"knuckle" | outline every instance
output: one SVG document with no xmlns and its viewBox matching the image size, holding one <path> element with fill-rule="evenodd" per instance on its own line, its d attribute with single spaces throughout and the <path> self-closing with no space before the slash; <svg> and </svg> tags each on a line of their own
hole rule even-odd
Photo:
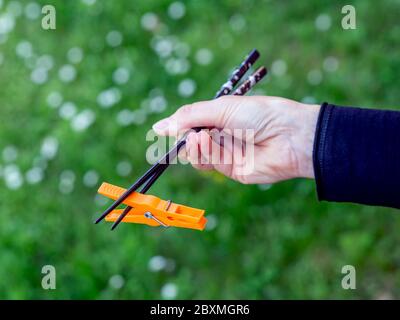
<svg viewBox="0 0 400 320">
<path fill-rule="evenodd" d="M 194 104 L 189 104 L 182 106 L 177 112 L 178 116 L 180 116 L 184 117 L 191 114 L 193 112 Z"/>
</svg>

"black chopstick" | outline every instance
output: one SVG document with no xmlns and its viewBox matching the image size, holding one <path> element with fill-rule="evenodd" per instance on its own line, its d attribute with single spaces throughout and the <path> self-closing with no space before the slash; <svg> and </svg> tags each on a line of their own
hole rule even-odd
<svg viewBox="0 0 400 320">
<path fill-rule="evenodd" d="M 264 66 L 263 66 L 259 68 L 233 92 L 232 95 L 235 95 L 240 96 L 244 95 L 248 92 L 259 82 L 266 76 L 268 71 L 267 70 Z"/>
<path fill-rule="evenodd" d="M 222 85 L 220 89 L 216 94 L 213 99 L 229 94 L 240 80 L 257 60 L 260 56 L 259 52 L 255 49 L 253 49 L 248 55 L 238 68 L 234 70 L 226 83 Z"/>
<path fill-rule="evenodd" d="M 168 166 L 167 164 L 163 164 L 153 176 L 149 179 L 145 185 L 141 190 L 140 193 L 146 193 L 154 183 L 161 175 L 166 169 Z M 113 224 L 110 230 L 114 230 L 128 213 L 133 208 L 129 206 L 128 205 Z"/>
<path fill-rule="evenodd" d="M 171 159 L 174 159 L 186 142 L 186 135 L 184 135 L 167 154 L 166 154 L 158 161 L 128 189 L 124 192 L 122 196 L 115 201 L 94 223 L 98 223 L 106 217 L 109 213 L 120 205 L 128 196 L 139 188 L 143 184 L 154 175 L 158 175 L 153 179 L 151 181 L 149 187 L 155 182 L 160 175 L 157 171 L 161 169 L 163 164 L 167 166 L 169 165 Z M 237 69 L 232 74 L 228 80 L 215 95 L 215 98 L 228 94 L 232 91 L 234 87 L 255 62 L 259 57 L 259 52 L 254 48 Z M 130 209 L 127 207 L 124 211 L 126 216 Z M 192 130 L 199 132 L 202 128 L 195 128 Z M 121 222 L 124 216 L 118 218 Z M 114 227 L 114 229 L 118 224 L 118 222 Z"/>
</svg>

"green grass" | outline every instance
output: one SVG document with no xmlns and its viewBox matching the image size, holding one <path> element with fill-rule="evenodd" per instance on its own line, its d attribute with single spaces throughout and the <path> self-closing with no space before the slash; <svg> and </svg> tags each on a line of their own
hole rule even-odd
<svg viewBox="0 0 400 320">
<path fill-rule="evenodd" d="M 123 225 L 115 232 L 109 232 L 109 224 L 93 225 L 92 221 L 107 205 L 94 196 L 101 180 L 126 187 L 148 167 L 145 158 L 146 149 L 152 143 L 145 140 L 145 135 L 153 123 L 187 103 L 212 97 L 229 72 L 251 48 L 258 48 L 262 55 L 261 62 L 273 70 L 256 92 L 299 100 L 395 109 L 399 104 L 398 76 L 400 72 L 398 11 L 400 2 L 395 0 L 371 1 L 352 1 L 357 11 L 357 30 L 341 29 L 341 8 L 347 1 L 255 1 L 249 0 L 185 1 L 186 14 L 176 21 L 167 14 L 170 1 L 96 1 L 92 6 L 80 1 L 47 0 L 39 4 L 53 4 L 57 11 L 57 30 L 42 30 L 40 17 L 30 20 L 23 14 L 15 19 L 15 28 L 0 40 L 0 151 L 7 150 L 0 160 L 0 167 L 24 177 L 24 184 L 15 190 L 10 189 L 3 176 L 0 180 L 0 299 L 59 299 L 72 298 L 95 299 L 141 299 L 162 298 L 162 288 L 170 282 L 178 288 L 176 298 L 254 298 L 258 299 L 299 298 L 371 298 L 400 296 L 398 276 L 400 217 L 397 210 L 335 203 L 317 203 L 314 182 L 301 180 L 277 184 L 268 189 L 235 183 L 215 174 L 203 174 L 187 166 L 173 166 L 151 190 L 154 195 L 204 209 L 216 226 L 204 232 L 176 229 L 165 230 L 137 225 Z M 96 116 L 94 123 L 83 132 L 75 132 L 70 121 L 59 117 L 59 109 L 48 107 L 48 95 L 58 91 L 65 101 L 74 102 L 78 111 L 91 110 Z M 190 49 L 186 60 L 191 66 L 185 73 L 176 75 L 167 72 L 165 66 L 169 58 L 160 58 L 151 45 L 157 36 L 181 43 L 180 52 Z M 43 180 L 36 184 L 27 183 L 25 173 L 43 163 L 40 146 L 46 137 L 56 138 L 59 144 L 57 155 L 46 163 Z M 58 70 L 68 62 L 67 53 L 74 46 L 83 50 L 83 60 L 75 64 L 76 78 L 67 84 L 59 79 Z M 44 84 L 31 82 L 32 64 L 42 55 L 50 55 L 54 63 Z M 357 291 L 341 289 L 341 267 L 347 264 L 355 265 L 357 272 Z M 98 93 L 112 87 L 120 89 L 121 100 L 107 110 L 98 106 Z M 49 263 L 57 269 L 57 289 L 45 291 L 41 286 L 41 268 Z M 162 113 L 149 113 L 148 98 L 161 93 L 169 104 Z M 137 110 L 138 122 L 122 127 L 117 120 L 118 113 L 124 109 Z M 181 81 L 188 78 L 196 81 L 196 92 L 190 97 L 179 96 L 177 89 Z M 160 23 L 155 31 L 144 30 L 141 25 L 142 16 L 148 12 L 156 13 Z M 155 273 L 149 269 L 149 262 L 154 255 L 167 258 L 167 268 Z M 114 84 L 112 74 L 120 66 L 130 71 L 129 81 L 124 84 Z M 22 58 L 16 54 L 16 46 L 28 40 L 36 57 Z M 205 66 L 196 62 L 196 54 L 200 48 L 208 48 L 213 54 L 213 60 Z M 123 38 L 121 46 L 112 47 L 106 43 L 106 35 L 112 30 L 118 30 Z M 60 192 L 60 175 L 67 170 L 74 173 L 73 189 L 64 181 L 63 190 L 70 193 Z M 332 21 L 328 31 L 317 30 L 315 22 L 320 15 L 328 15 Z M 122 160 L 132 164 L 129 176 L 119 176 L 115 168 Z M 83 178 L 90 169 L 98 173 L 98 184 L 88 186 L 83 183 Z M 25 6 L 28 2 L 3 0 L 0 17 L 11 7 Z M 339 67 L 331 72 L 326 69 L 326 57 L 335 57 Z M 315 76 L 323 75 L 320 84 L 310 84 L 308 75 L 311 70 Z M 119 289 L 113 286 L 117 274 L 123 277 L 123 286 Z M 279 71 L 277 60 L 283 60 L 287 71 L 282 75 Z M 7 145 L 18 149 L 18 156 L 14 160 Z"/>
</svg>

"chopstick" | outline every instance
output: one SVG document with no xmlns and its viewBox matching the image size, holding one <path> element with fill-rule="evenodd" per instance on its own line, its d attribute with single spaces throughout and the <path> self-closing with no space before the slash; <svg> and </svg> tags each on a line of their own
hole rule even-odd
<svg viewBox="0 0 400 320">
<path fill-rule="evenodd" d="M 244 95 L 248 92 L 259 82 L 265 77 L 267 73 L 267 69 L 263 66 L 259 68 L 245 81 L 234 91 L 232 95 L 240 96 Z"/>
<path fill-rule="evenodd" d="M 251 67 L 257 60 L 260 56 L 259 52 L 255 49 L 253 49 L 248 55 L 238 68 L 233 71 L 230 77 L 226 83 L 224 83 L 214 97 L 214 99 L 216 99 L 224 95 L 228 95 L 233 89 L 240 80 Z"/>
<path fill-rule="evenodd" d="M 141 189 L 140 193 L 145 194 L 166 169 L 168 166 L 167 164 L 163 164 L 158 170 L 147 182 L 145 186 Z M 113 224 L 110 230 L 114 230 L 128 213 L 133 208 L 129 206 L 128 205 Z"/>
<path fill-rule="evenodd" d="M 166 154 L 156 163 L 127 190 L 125 191 L 123 195 L 112 204 L 94 223 L 97 223 L 104 219 L 109 213 L 117 207 L 132 193 L 148 180 L 147 184 L 142 188 L 141 193 L 145 193 L 166 169 L 169 165 L 171 160 L 175 158 L 180 150 L 186 143 L 186 133 L 167 154 Z M 258 51 L 254 49 L 250 53 L 237 69 L 232 74 L 228 81 L 222 85 L 220 89 L 214 97 L 217 98 L 223 95 L 229 94 L 244 75 L 259 57 Z M 259 68 L 256 72 L 235 91 L 236 95 L 243 94 L 249 90 L 266 75 L 266 69 Z M 113 225 L 112 230 L 118 225 L 130 210 L 132 208 L 128 206 Z M 197 132 L 203 129 L 201 127 L 192 129 Z"/>
</svg>

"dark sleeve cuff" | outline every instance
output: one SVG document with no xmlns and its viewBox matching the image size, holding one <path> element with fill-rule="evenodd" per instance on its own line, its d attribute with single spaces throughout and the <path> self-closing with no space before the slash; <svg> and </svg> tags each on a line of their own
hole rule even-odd
<svg viewBox="0 0 400 320">
<path fill-rule="evenodd" d="M 317 189 L 318 199 L 322 200 L 342 202 L 352 202 L 371 205 L 376 205 L 400 208 L 400 112 L 337 106 L 325 102 L 321 107 L 314 141 L 313 162 Z"/>
</svg>

